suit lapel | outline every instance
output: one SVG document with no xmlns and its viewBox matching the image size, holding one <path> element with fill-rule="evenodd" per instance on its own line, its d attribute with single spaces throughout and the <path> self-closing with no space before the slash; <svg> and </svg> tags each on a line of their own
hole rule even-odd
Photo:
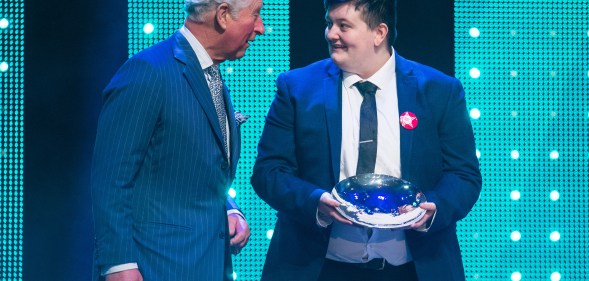
<svg viewBox="0 0 589 281">
<path fill-rule="evenodd" d="M 332 168 L 332 178 L 335 185 L 339 180 L 340 167 L 342 130 L 341 87 L 341 72 L 334 63 L 328 70 L 328 77 L 324 79 L 323 88 L 320 92 L 324 97 L 325 101 L 325 108 L 329 142 L 331 142 L 329 146 L 331 149 L 330 153 Z"/>
<path fill-rule="evenodd" d="M 417 91 L 416 80 L 412 68 L 407 61 L 395 53 L 396 75 L 398 103 L 399 114 L 401 114 L 408 111 L 417 114 L 418 110 L 416 102 L 416 97 Z M 411 177 L 410 170 L 412 157 L 411 156 L 414 130 L 408 130 L 400 126 L 400 141 L 401 159 L 402 177 L 406 179 Z"/>
<path fill-rule="evenodd" d="M 174 49 L 174 54 L 175 58 L 185 64 L 184 72 L 183 73 L 194 94 L 205 114 L 216 136 L 220 148 L 224 150 L 223 145 L 222 134 L 219 122 L 216 113 L 215 108 L 208 85 L 205 78 L 204 73 L 196 55 L 188 42 L 180 32 L 176 32 L 174 35 L 175 40 Z"/>
</svg>

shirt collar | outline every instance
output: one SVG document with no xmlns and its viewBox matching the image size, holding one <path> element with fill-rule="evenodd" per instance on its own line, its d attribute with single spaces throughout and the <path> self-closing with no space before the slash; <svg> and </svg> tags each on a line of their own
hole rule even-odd
<svg viewBox="0 0 589 281">
<path fill-rule="evenodd" d="M 202 68 L 203 69 L 205 69 L 213 65 L 213 62 L 211 58 L 204 48 L 194 35 L 190 32 L 186 26 L 183 26 L 179 31 L 187 40 L 191 46 L 197 57 Z"/>
<path fill-rule="evenodd" d="M 363 79 L 356 74 L 343 71 L 343 85 L 349 88 L 353 87 L 354 84 L 360 81 L 369 81 L 375 85 L 380 89 L 383 89 L 387 83 L 394 76 L 395 72 L 395 52 L 392 47 L 392 55 L 382 67 L 375 73 L 367 79 Z"/>
</svg>

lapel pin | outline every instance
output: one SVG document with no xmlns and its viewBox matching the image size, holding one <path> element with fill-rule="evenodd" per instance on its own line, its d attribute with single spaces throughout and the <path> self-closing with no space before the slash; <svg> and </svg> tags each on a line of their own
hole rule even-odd
<svg viewBox="0 0 589 281">
<path fill-rule="evenodd" d="M 416 128 L 418 124 L 418 120 L 414 113 L 408 111 L 403 113 L 400 116 L 400 123 L 402 126 L 403 127 L 408 130 L 412 130 Z"/>
</svg>

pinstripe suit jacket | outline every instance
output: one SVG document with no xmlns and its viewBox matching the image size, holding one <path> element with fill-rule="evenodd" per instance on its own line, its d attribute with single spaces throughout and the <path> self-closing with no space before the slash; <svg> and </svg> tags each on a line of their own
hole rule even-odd
<svg viewBox="0 0 589 281">
<path fill-rule="evenodd" d="M 183 35 L 178 32 L 171 37 L 141 52 L 129 59 L 121 68 L 104 91 L 104 104 L 99 120 L 93 163 L 91 184 L 95 225 L 95 271 L 114 265 L 137 262 L 145 281 L 224 280 L 224 270 L 231 270 L 228 242 L 226 209 L 238 207 L 226 194 L 234 178 L 240 151 L 239 133 L 233 116 L 234 112 L 228 91 L 225 88 L 225 102 L 227 106 L 229 123 L 231 159 L 227 158 L 222 145 L 222 134 L 208 86 L 196 55 Z"/>
</svg>

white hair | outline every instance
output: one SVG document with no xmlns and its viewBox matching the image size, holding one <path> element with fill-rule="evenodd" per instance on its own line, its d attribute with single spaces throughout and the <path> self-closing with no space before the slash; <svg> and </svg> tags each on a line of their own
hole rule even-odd
<svg viewBox="0 0 589 281">
<path fill-rule="evenodd" d="M 217 6 L 223 3 L 227 3 L 230 7 L 230 13 L 232 18 L 237 19 L 239 12 L 245 7 L 251 4 L 251 0 L 250 1 L 246 0 L 185 0 L 185 11 L 189 19 L 193 21 L 201 23 L 204 22 L 204 15 L 209 12 L 217 8 Z"/>
</svg>

